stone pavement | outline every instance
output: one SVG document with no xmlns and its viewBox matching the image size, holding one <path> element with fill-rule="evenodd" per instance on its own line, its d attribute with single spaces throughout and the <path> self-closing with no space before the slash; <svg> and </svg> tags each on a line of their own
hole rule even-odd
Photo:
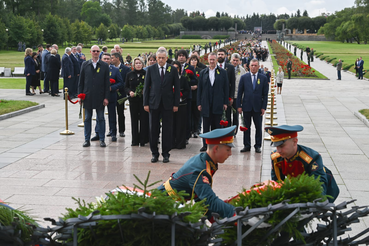
<svg viewBox="0 0 369 246">
<path fill-rule="evenodd" d="M 91 148 L 83 148 L 83 129 L 76 126 L 82 121 L 78 118 L 79 106 L 69 104 L 69 129 L 75 132 L 75 135 L 63 136 L 58 134 L 65 129 L 64 110 L 64 101 L 59 98 L 54 98 L 44 95 L 29 97 L 23 96 L 23 90 L 0 90 L 0 99 L 26 99 L 46 104 L 45 108 L 0 122 L 0 198 L 17 208 L 30 209 L 32 214 L 41 219 L 47 217 L 57 218 L 65 211 L 65 207 L 76 207 L 72 196 L 90 201 L 121 184 L 130 186 L 136 182 L 133 173 L 143 180 L 150 169 L 151 181 L 165 180 L 192 156 L 198 154 L 201 146 L 201 139 L 190 139 L 190 143 L 185 150 L 171 150 L 170 163 L 164 164 L 161 159 L 155 164 L 150 163 L 151 155 L 149 147 L 131 147 L 129 110 L 126 111 L 126 138 L 118 138 L 118 142 L 112 142 L 107 138 L 107 148 L 101 148 L 93 141 Z M 299 136 L 299 143 L 315 149 L 321 153 L 325 165 L 332 170 L 341 190 L 337 203 L 357 198 L 357 205 L 369 205 L 368 190 L 365 185 L 369 183 L 365 170 L 369 164 L 368 160 L 369 148 L 368 127 L 354 116 L 354 112 L 363 108 L 369 108 L 368 96 L 366 92 L 369 88 L 368 80 L 356 80 L 353 75 L 343 72 L 341 81 L 337 81 L 335 68 L 316 58 L 311 65 L 330 79 L 328 80 L 294 79 L 284 81 L 282 95 L 277 95 L 277 123 L 282 124 L 302 124 L 305 129 Z M 265 140 L 262 154 L 257 154 L 253 151 L 242 155 L 239 151 L 242 147 L 242 133 L 239 132 L 235 140 L 236 147 L 233 151 L 233 155 L 220 167 L 214 178 L 214 190 L 221 199 L 225 199 L 254 184 L 270 178 L 270 165 L 269 154 L 272 150 L 269 142 Z M 367 227 L 368 222 L 365 218 L 358 228 Z M 263 64 L 271 69 L 271 60 Z"/>
</svg>

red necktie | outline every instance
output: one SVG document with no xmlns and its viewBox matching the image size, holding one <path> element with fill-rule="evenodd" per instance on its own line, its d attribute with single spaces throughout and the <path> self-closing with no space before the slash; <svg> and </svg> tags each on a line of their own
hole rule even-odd
<svg viewBox="0 0 369 246">
<path fill-rule="evenodd" d="M 222 68 L 222 64 L 220 64 L 220 68 Z"/>
</svg>

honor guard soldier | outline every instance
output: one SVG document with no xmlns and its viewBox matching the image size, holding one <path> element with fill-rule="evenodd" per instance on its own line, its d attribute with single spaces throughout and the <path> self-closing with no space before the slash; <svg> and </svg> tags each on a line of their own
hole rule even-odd
<svg viewBox="0 0 369 246">
<path fill-rule="evenodd" d="M 188 195 L 185 199 L 189 201 L 193 195 L 195 202 L 205 199 L 205 204 L 208 205 L 208 210 L 206 215 L 210 218 L 212 212 L 218 213 L 222 217 L 232 217 L 234 214 L 234 207 L 231 205 L 218 198 L 212 189 L 213 176 L 218 169 L 218 163 L 223 163 L 231 154 L 231 148 L 234 147 L 233 142 L 236 125 L 231 127 L 216 129 L 199 136 L 206 140 L 207 146 L 207 151 L 199 154 L 190 159 L 162 185 L 158 187 L 159 190 L 166 191 L 170 195 L 175 195 L 177 191 L 185 191 Z"/>
<path fill-rule="evenodd" d="M 328 168 L 324 166 L 321 155 L 316 151 L 310 148 L 298 144 L 297 132 L 303 131 L 303 127 L 299 125 L 292 126 L 286 125 L 276 127 L 266 127 L 265 130 L 271 137 L 271 146 L 278 148 L 273 152 L 271 154 L 272 167 L 271 174 L 271 178 L 275 181 L 283 181 L 288 176 L 296 177 L 304 172 L 309 175 L 313 175 L 318 178 L 319 176 L 323 189 L 323 194 L 333 197 L 328 199 L 330 202 L 334 202 L 339 193 L 339 189 L 331 172 Z"/>
</svg>

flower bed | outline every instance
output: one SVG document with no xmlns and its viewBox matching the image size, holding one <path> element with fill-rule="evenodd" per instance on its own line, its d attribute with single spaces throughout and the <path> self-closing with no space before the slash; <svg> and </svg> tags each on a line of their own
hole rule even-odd
<svg viewBox="0 0 369 246">
<path fill-rule="evenodd" d="M 276 60 L 278 65 L 282 67 L 283 70 L 286 77 L 288 76 L 287 67 L 288 58 L 290 58 L 292 62 L 292 70 L 291 75 L 292 77 L 303 78 L 309 77 L 312 78 L 317 78 L 319 77 L 314 69 L 309 66 L 296 57 L 286 49 L 275 41 L 274 39 L 273 41 L 270 45 L 271 48 Z M 276 69 L 277 73 L 278 69 Z"/>
</svg>

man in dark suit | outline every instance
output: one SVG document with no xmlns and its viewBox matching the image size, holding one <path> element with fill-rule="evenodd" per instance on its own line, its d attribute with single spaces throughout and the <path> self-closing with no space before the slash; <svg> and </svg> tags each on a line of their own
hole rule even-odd
<svg viewBox="0 0 369 246">
<path fill-rule="evenodd" d="M 122 89 L 123 81 L 121 75 L 118 68 L 117 69 L 114 65 L 110 65 L 111 61 L 111 54 L 109 53 L 104 53 L 101 60 L 108 64 L 110 70 L 109 74 L 110 82 L 110 91 L 109 104 L 107 105 L 108 111 L 109 128 L 109 132 L 108 136 L 112 136 L 112 142 L 116 142 L 117 140 L 116 134 L 117 134 L 116 110 L 117 98 L 117 91 L 118 89 Z M 96 125 L 95 130 L 96 134 L 92 139 L 91 137 L 91 141 L 95 141 L 100 140 L 98 132 L 99 128 L 99 123 L 97 119 L 96 121 Z"/>
<path fill-rule="evenodd" d="M 182 76 L 185 76 L 186 72 L 187 69 L 192 71 L 193 75 L 189 76 L 189 80 L 188 83 L 190 87 L 193 86 L 197 85 L 197 78 L 195 77 L 196 72 L 193 66 L 186 62 L 188 59 L 188 54 L 186 50 L 182 49 L 178 51 L 176 59 L 177 60 L 179 61 L 182 67 L 181 69 L 182 73 Z M 192 115 L 191 111 L 192 105 L 191 106 L 192 97 L 192 93 L 189 93 L 188 100 L 186 100 L 187 102 L 187 115 L 186 132 L 186 143 L 188 143 L 188 141 L 191 135 L 191 115 Z"/>
<path fill-rule="evenodd" d="M 100 50 L 98 46 L 94 44 L 91 48 L 90 52 L 92 56 L 92 59 L 83 63 L 81 69 L 78 91 L 80 93 L 84 93 L 86 96 L 83 102 L 83 106 L 85 109 L 85 113 L 84 130 L 85 140 L 83 147 L 90 147 L 91 128 L 92 110 L 96 109 L 97 119 L 99 123 L 99 129 L 98 133 L 101 147 L 106 147 L 105 140 L 105 128 L 104 107 L 108 105 L 109 101 L 110 90 L 109 71 L 110 73 L 109 65 L 99 59 L 99 54 Z"/>
<path fill-rule="evenodd" d="M 288 58 L 287 66 L 288 78 L 289 80 L 291 78 L 292 64 L 292 62 L 290 58 Z"/>
<path fill-rule="evenodd" d="M 217 66 L 217 53 L 210 53 L 208 57 L 209 64 L 208 68 L 204 69 L 200 72 L 200 76 L 198 82 L 197 103 L 199 112 L 203 118 L 203 133 L 209 132 L 211 126 L 211 131 L 215 129 L 220 128 L 220 123 L 223 112 L 223 110 L 227 110 L 227 106 L 229 105 L 229 90 L 230 88 L 228 80 L 228 76 L 226 70 L 222 69 Z M 206 143 L 207 142 L 203 141 L 203 146 L 199 151 L 206 151 L 207 147 Z M 234 74 L 234 68 L 233 71 Z"/>
<path fill-rule="evenodd" d="M 225 59 L 227 55 L 227 51 L 225 49 L 221 48 L 217 51 L 218 68 L 219 67 L 226 70 L 229 84 L 229 92 L 228 105 L 226 115 L 228 122 L 228 126 L 231 126 L 232 124 L 231 116 L 233 100 L 234 100 L 235 86 L 235 71 L 234 66 L 226 62 Z"/>
<path fill-rule="evenodd" d="M 72 47 L 72 53 L 70 56 L 71 60 L 73 64 L 73 68 L 74 72 L 73 77 L 72 88 L 70 91 L 70 95 L 75 98 L 77 98 L 77 89 L 79 80 L 80 70 L 79 56 L 78 56 L 76 47 Z"/>
<path fill-rule="evenodd" d="M 44 76 L 43 75 L 44 81 L 44 93 L 49 93 L 50 88 L 50 81 L 47 77 L 48 63 L 48 58 L 50 55 L 51 46 L 52 45 L 48 44 L 46 45 L 46 49 L 44 49 L 41 56 L 42 58 L 42 62 L 41 71 L 43 72 Z"/>
<path fill-rule="evenodd" d="M 247 131 L 244 131 L 244 140 L 243 138 L 244 147 L 240 152 L 246 152 L 250 151 L 251 147 L 250 135 L 251 131 L 251 119 L 252 117 L 255 127 L 256 131 L 255 140 L 255 145 L 254 145 L 256 153 L 261 153 L 262 137 L 262 118 L 265 112 L 267 106 L 268 92 L 269 88 L 266 76 L 262 74 L 258 73 L 259 65 L 258 60 L 254 59 L 250 62 L 250 72 L 242 76 L 239 83 L 237 102 L 238 111 L 241 115 L 242 111 L 245 125 L 248 129 Z"/>
<path fill-rule="evenodd" d="M 359 58 L 358 66 L 358 70 L 359 74 L 358 79 L 363 79 L 363 70 L 364 60 L 363 62 L 362 57 Z"/>
<path fill-rule="evenodd" d="M 156 53 L 157 65 L 153 65 L 147 68 L 144 86 L 143 100 L 144 110 L 149 112 L 150 130 L 150 147 L 152 154 L 151 162 L 156 163 L 158 160 L 159 155 L 158 146 L 158 142 L 160 123 L 160 115 L 162 118 L 162 150 L 163 162 L 165 163 L 169 162 L 170 153 L 169 152 L 172 147 L 172 143 L 173 111 L 177 113 L 180 99 L 180 91 L 179 78 L 177 69 L 166 62 L 168 58 L 167 50 L 164 47 L 160 47 Z"/>
<path fill-rule="evenodd" d="M 71 56 L 71 49 L 72 48 L 68 47 L 65 49 L 65 53 L 62 58 L 62 67 L 61 74 L 63 78 L 64 83 L 63 88 L 67 87 L 69 91 L 70 91 L 73 93 L 73 84 L 74 68 L 73 63 L 70 56 Z M 73 96 L 75 94 L 70 94 Z"/>
<path fill-rule="evenodd" d="M 126 93 L 124 89 L 123 90 L 125 83 L 126 75 L 131 71 L 130 68 L 129 68 L 122 63 L 121 64 L 120 58 L 122 57 L 120 53 L 113 53 L 111 57 L 111 62 L 115 67 L 119 69 L 123 81 L 122 88 L 117 89 L 117 100 L 121 99 L 125 97 L 126 97 Z M 122 104 L 117 103 L 117 107 L 116 108 L 118 116 L 118 128 L 120 136 L 121 137 L 125 137 L 125 119 L 124 110 L 125 106 L 123 102 Z"/>
<path fill-rule="evenodd" d="M 78 60 L 80 64 L 80 68 L 81 67 L 83 62 L 86 61 L 86 57 L 85 56 L 82 52 L 82 46 L 79 46 L 79 44 L 76 48 L 77 53 L 79 60 Z M 78 81 L 77 82 L 78 84 Z"/>
</svg>

